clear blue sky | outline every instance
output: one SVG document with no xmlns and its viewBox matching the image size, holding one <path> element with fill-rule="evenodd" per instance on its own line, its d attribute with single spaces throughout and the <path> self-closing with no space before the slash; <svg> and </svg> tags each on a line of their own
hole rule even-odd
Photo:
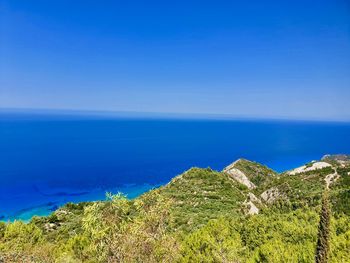
<svg viewBox="0 0 350 263">
<path fill-rule="evenodd" d="M 124 111 L 227 114 L 240 117 L 345 120 L 350 120 L 350 4 L 348 0 L 292 1 L 126 1 L 40 1 L 0 0 L 0 108 L 27 108 Z"/>
</svg>

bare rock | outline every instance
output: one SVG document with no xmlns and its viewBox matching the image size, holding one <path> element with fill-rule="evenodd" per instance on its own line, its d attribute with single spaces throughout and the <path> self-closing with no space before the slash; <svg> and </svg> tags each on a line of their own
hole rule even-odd
<svg viewBox="0 0 350 263">
<path fill-rule="evenodd" d="M 277 187 L 273 187 L 263 192 L 260 196 L 264 201 L 265 202 L 269 204 L 273 203 L 276 200 L 282 196 L 282 195 L 278 189 Z"/>
<path fill-rule="evenodd" d="M 312 171 L 325 168 L 328 167 L 332 167 L 332 165 L 326 162 L 314 162 L 309 165 L 305 165 L 294 169 L 288 172 L 289 175 L 295 175 L 301 173 Z"/>
<path fill-rule="evenodd" d="M 248 200 L 256 203 L 261 204 L 261 200 L 254 195 L 253 193 L 248 193 Z"/>
<path fill-rule="evenodd" d="M 258 214 L 259 212 L 259 210 L 257 206 L 251 201 L 245 201 L 243 204 L 246 209 L 244 210 L 246 210 L 246 214 L 253 215 Z"/>
<path fill-rule="evenodd" d="M 229 175 L 230 175 L 231 178 L 242 184 L 246 186 L 250 189 L 252 189 L 256 188 L 256 187 L 242 171 L 236 168 L 235 169 L 235 164 L 240 160 L 238 160 L 225 168 L 223 171 L 225 173 Z"/>
<path fill-rule="evenodd" d="M 48 232 L 50 232 L 56 230 L 58 226 L 58 224 L 52 223 L 47 223 L 44 225 L 44 229 Z"/>
<path fill-rule="evenodd" d="M 329 186 L 333 183 L 340 177 L 338 173 L 336 172 L 331 174 L 330 174 L 325 177 L 326 187 L 329 188 Z"/>
</svg>

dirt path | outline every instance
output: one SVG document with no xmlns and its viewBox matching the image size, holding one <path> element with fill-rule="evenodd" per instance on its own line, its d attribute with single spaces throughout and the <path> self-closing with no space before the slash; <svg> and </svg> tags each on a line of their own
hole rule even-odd
<svg viewBox="0 0 350 263">
<path fill-rule="evenodd" d="M 338 174 L 336 169 L 335 168 L 335 172 L 332 174 L 327 175 L 324 180 L 325 180 L 326 184 L 326 188 L 329 189 L 330 185 L 334 182 L 340 177 L 339 174 Z"/>
</svg>

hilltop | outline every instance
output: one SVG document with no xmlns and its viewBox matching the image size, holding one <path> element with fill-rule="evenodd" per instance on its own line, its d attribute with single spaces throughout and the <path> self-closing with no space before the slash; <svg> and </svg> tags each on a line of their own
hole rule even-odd
<svg viewBox="0 0 350 263">
<path fill-rule="evenodd" d="M 209 168 L 193 168 L 174 178 L 166 185 L 150 191 L 131 201 L 120 195 L 108 195 L 106 201 L 64 205 L 48 217 L 35 217 L 27 224 L 16 222 L 8 224 L 0 224 L 0 254 L 5 262 L 203 262 L 312 262 L 314 258 L 322 193 L 329 187 L 332 212 L 331 262 L 349 262 L 348 253 L 350 246 L 350 157 L 346 155 L 326 155 L 319 161 L 314 161 L 289 171 L 278 173 L 263 165 L 249 160 L 239 159 L 220 171 L 215 171 Z"/>
</svg>

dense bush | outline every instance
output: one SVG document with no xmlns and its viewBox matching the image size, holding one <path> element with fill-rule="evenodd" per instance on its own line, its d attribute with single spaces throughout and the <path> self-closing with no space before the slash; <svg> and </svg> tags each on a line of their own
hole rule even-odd
<svg viewBox="0 0 350 263">
<path fill-rule="evenodd" d="M 108 193 L 106 201 L 75 204 L 67 204 L 48 217 L 36 217 L 28 224 L 18 221 L 11 223 L 0 223 L 0 261 L 11 262 L 159 262 L 314 262 L 321 207 L 321 198 L 324 187 L 324 171 L 293 176 L 273 175 L 269 179 L 260 181 L 262 188 L 252 190 L 257 195 L 272 187 L 277 187 L 284 197 L 270 204 L 259 203 L 260 214 L 251 216 L 245 215 L 242 209 L 242 205 L 250 191 L 222 173 L 207 169 L 194 168 L 175 178 L 168 185 L 151 191 L 133 200 L 128 200 L 121 194 L 113 195 Z M 331 206 L 329 236 L 329 262 L 350 262 L 348 252 L 350 248 L 350 221 L 347 193 L 350 189 L 349 168 L 345 168 L 339 172 L 341 177 L 331 189 L 329 197 Z M 247 168 L 251 175 L 265 169 L 259 165 L 257 169 Z"/>
</svg>

